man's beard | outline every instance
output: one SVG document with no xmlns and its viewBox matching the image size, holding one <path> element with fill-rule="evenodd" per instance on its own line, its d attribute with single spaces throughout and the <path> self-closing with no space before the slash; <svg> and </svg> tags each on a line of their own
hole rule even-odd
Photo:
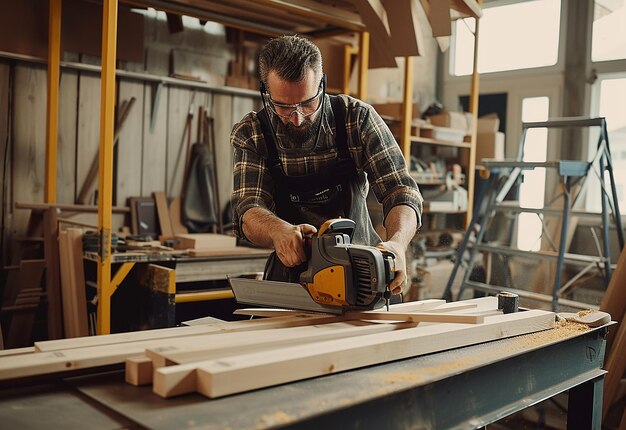
<svg viewBox="0 0 626 430">
<path fill-rule="evenodd" d="M 310 139 L 314 137 L 318 130 L 322 115 L 318 115 L 314 122 L 307 119 L 303 120 L 300 126 L 296 126 L 290 122 L 284 124 L 285 134 L 290 142 L 297 145 L 303 145 L 309 141 Z"/>
</svg>

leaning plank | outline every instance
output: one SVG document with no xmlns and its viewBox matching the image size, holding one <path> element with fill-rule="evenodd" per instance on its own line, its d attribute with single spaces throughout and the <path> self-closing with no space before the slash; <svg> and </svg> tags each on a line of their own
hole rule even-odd
<svg viewBox="0 0 626 430">
<path fill-rule="evenodd" d="M 289 347 L 198 363 L 197 387 L 199 392 L 212 398 L 280 384 L 410 357 L 552 328 L 555 323 L 554 313 L 540 310 L 533 310 L 511 314 L 489 316 L 482 325 L 458 325 L 440 324 L 388 333 L 375 334 L 351 339 L 332 340 L 311 345 Z"/>
<path fill-rule="evenodd" d="M 243 343 L 241 338 L 237 344 L 229 341 L 229 346 L 220 345 L 213 348 L 202 348 L 197 345 L 178 345 L 174 348 L 168 350 L 158 349 L 146 350 L 146 354 L 152 358 L 154 367 L 153 392 L 163 397 L 171 397 L 196 391 L 196 362 L 200 360 L 204 361 L 237 355 L 271 350 L 288 346 L 311 344 L 315 342 L 336 339 L 345 339 L 377 333 L 387 332 L 414 327 L 414 324 L 379 324 L 359 326 L 350 326 L 346 323 L 339 323 L 347 326 L 343 329 L 323 330 L 319 328 L 306 332 L 289 329 L 264 333 L 258 331 L 259 336 L 254 339 L 249 339 Z M 316 327 L 302 327 L 308 329 L 313 329 Z M 172 363 L 180 363 L 173 366 Z M 284 331 L 293 330 L 289 333 Z"/>
</svg>

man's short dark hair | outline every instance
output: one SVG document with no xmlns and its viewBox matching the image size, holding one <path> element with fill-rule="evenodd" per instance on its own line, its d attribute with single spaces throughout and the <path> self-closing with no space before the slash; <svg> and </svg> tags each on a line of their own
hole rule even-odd
<svg viewBox="0 0 626 430">
<path fill-rule="evenodd" d="M 284 80 L 292 82 L 299 82 L 305 78 L 308 69 L 312 69 L 316 77 L 321 80 L 322 76 L 322 57 L 319 48 L 309 40 L 297 35 L 292 35 L 275 38 L 269 41 L 262 49 L 259 56 L 259 63 L 260 79 L 266 83 L 270 71 L 274 71 L 278 77 Z"/>
</svg>

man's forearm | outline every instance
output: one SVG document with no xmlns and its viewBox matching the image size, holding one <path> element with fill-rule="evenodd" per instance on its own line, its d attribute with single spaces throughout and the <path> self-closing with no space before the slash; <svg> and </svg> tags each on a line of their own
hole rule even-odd
<svg viewBox="0 0 626 430">
<path fill-rule="evenodd" d="M 405 251 L 417 230 L 417 219 L 415 211 L 410 206 L 404 205 L 399 205 L 393 207 L 389 212 L 385 220 L 384 224 L 386 231 L 386 241 L 393 241 L 401 245 Z"/>
<path fill-rule="evenodd" d="M 242 220 L 242 229 L 247 239 L 257 245 L 263 247 L 273 248 L 273 241 L 271 237 L 270 232 L 279 230 L 289 225 L 287 222 L 279 218 L 269 210 L 259 207 L 255 207 L 246 211 Z"/>
</svg>

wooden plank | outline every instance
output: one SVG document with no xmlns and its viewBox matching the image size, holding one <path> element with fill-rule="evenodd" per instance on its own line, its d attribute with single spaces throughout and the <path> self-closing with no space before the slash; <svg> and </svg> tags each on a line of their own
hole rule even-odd
<svg viewBox="0 0 626 430">
<path fill-rule="evenodd" d="M 119 83 L 119 95 L 118 100 L 135 98 L 134 106 L 130 111 L 123 127 L 119 132 L 116 148 L 116 196 L 115 204 L 125 206 L 129 197 L 141 195 L 141 181 L 142 175 L 141 171 L 142 155 L 143 129 L 144 101 L 144 87 L 143 83 L 121 79 Z"/>
<path fill-rule="evenodd" d="M 198 363 L 198 392 L 212 398 L 338 372 L 439 351 L 552 328 L 554 327 L 555 318 L 553 313 L 539 310 L 521 312 L 488 317 L 483 325 L 455 325 L 441 324 L 359 337 L 353 340 L 343 339 L 321 342 L 311 345 L 280 348 L 270 351 L 253 353 Z"/>
<path fill-rule="evenodd" d="M 623 353 L 626 351 L 626 324 L 620 323 L 614 337 L 612 346 L 606 359 L 604 369 L 608 372 L 605 377 L 603 391 L 603 417 L 605 419 L 610 409 L 618 399 L 617 394 L 620 384 L 626 370 L 626 354 Z"/>
<path fill-rule="evenodd" d="M 14 348 L 10 349 L 0 350 L 0 358 L 3 357 L 19 355 L 26 354 L 30 354 L 36 352 L 35 348 L 32 346 L 28 346 L 30 347 Z"/>
<path fill-rule="evenodd" d="M 65 333 L 66 338 L 80 337 L 89 335 L 85 283 L 85 279 L 83 263 L 82 244 L 82 229 L 71 228 L 59 233 L 59 246 L 61 261 L 62 298 L 63 306 L 63 317 Z"/>
<path fill-rule="evenodd" d="M 48 374 L 58 372 L 90 368 L 124 363 L 127 358 L 140 355 L 148 348 L 152 348 L 170 344 L 172 340 L 166 338 L 190 333 L 201 334 L 209 334 L 213 332 L 232 332 L 287 327 L 294 327 L 319 323 L 337 322 L 337 317 L 301 315 L 297 318 L 291 317 L 241 321 L 206 327 L 197 326 L 166 329 L 161 329 L 159 338 L 152 332 L 142 336 L 143 332 L 121 334 L 113 340 L 104 336 L 94 336 L 86 338 L 80 338 L 60 340 L 61 344 L 75 346 L 69 349 L 64 348 L 22 356 L 17 359 L 9 357 L 0 360 L 0 380 L 8 380 L 16 378 Z M 146 331 L 153 332 L 158 330 Z"/>
<path fill-rule="evenodd" d="M 56 209 L 52 208 L 48 208 L 43 213 L 44 254 L 46 262 L 46 292 L 48 296 L 48 307 L 47 311 L 48 321 L 48 339 L 58 339 L 63 338 L 63 319 L 61 289 L 60 283 L 59 260 L 58 227 Z"/>
<path fill-rule="evenodd" d="M 609 313 L 614 321 L 615 319 L 620 325 L 626 315 L 626 246 L 622 251 L 617 262 L 616 267 L 611 276 L 609 284 L 600 305 L 600 310 Z M 612 352 L 612 346 L 615 334 L 619 330 L 609 330 L 607 337 L 607 343 L 606 350 L 610 355 Z"/>
<path fill-rule="evenodd" d="M 130 357 L 125 360 L 125 381 L 132 385 L 139 386 L 151 383 L 153 370 L 152 361 L 149 357 L 142 355 L 143 356 Z"/>
<path fill-rule="evenodd" d="M 143 138 L 141 172 L 141 196 L 147 196 L 156 191 L 162 191 L 166 189 L 166 181 L 164 173 L 166 166 L 167 110 L 167 91 L 163 85 L 160 89 L 156 83 L 152 85 L 145 85 L 144 94 Z"/>
<path fill-rule="evenodd" d="M 146 354 L 152 358 L 154 367 L 153 392 L 162 397 L 171 397 L 196 391 L 196 361 L 213 359 L 263 351 L 270 351 L 274 349 L 289 346 L 309 344 L 320 341 L 336 339 L 341 339 L 393 331 L 413 326 L 409 324 L 400 325 L 390 324 L 380 324 L 357 326 L 346 323 L 324 325 L 324 330 L 317 327 L 304 327 L 297 329 L 288 329 L 276 331 L 257 332 L 259 336 L 252 337 L 250 333 L 241 333 L 247 336 L 235 344 L 231 341 L 227 346 L 216 342 L 214 348 L 202 348 L 198 345 L 188 345 L 179 344 L 167 350 L 146 350 Z"/>
<path fill-rule="evenodd" d="M 273 328 L 297 327 L 312 324 L 321 324 L 340 321 L 337 316 L 319 315 L 304 313 L 289 316 L 264 319 L 218 323 L 181 327 L 158 329 L 135 332 L 119 333 L 72 339 L 62 339 L 50 341 L 35 342 L 35 348 L 41 352 L 49 352 L 70 349 L 76 349 L 88 347 L 133 343 L 153 339 L 164 339 L 173 337 L 190 336 L 221 332 L 232 332 L 250 330 L 259 330 Z"/>
<path fill-rule="evenodd" d="M 418 323 L 423 322 L 448 323 L 475 324 L 480 324 L 484 322 L 484 316 L 480 315 L 458 315 L 443 313 L 411 313 L 389 312 L 366 312 L 351 311 L 344 313 L 343 317 L 349 319 L 372 320 L 380 320 Z"/>
<path fill-rule="evenodd" d="M 204 248 L 193 249 L 189 249 L 188 254 L 195 257 L 210 257 L 229 256 L 252 255 L 265 255 L 269 256 L 272 251 L 271 249 L 255 248 L 246 247 L 240 246 L 236 246 L 232 247 L 218 249 Z"/>
<path fill-rule="evenodd" d="M 79 75 L 78 114 L 77 146 L 76 151 L 76 183 L 79 188 L 84 184 L 87 178 L 93 159 L 97 158 L 99 149 L 100 109 L 100 80 L 99 76 L 85 73 Z M 93 192 L 85 196 L 85 201 L 80 203 L 95 204 Z"/>
<path fill-rule="evenodd" d="M 70 70 L 62 70 L 60 76 L 59 99 L 59 119 L 57 181 L 57 202 L 62 203 L 71 204 L 75 202 L 76 184 L 77 122 L 78 116 L 77 109 L 78 87 L 78 73 Z"/>
<path fill-rule="evenodd" d="M 161 191 L 156 191 L 152 193 L 155 202 L 159 224 L 161 236 L 165 238 L 170 238 L 174 236 L 172 225 L 170 219 L 168 206 L 167 202 L 167 198 L 165 192 Z"/>
</svg>

